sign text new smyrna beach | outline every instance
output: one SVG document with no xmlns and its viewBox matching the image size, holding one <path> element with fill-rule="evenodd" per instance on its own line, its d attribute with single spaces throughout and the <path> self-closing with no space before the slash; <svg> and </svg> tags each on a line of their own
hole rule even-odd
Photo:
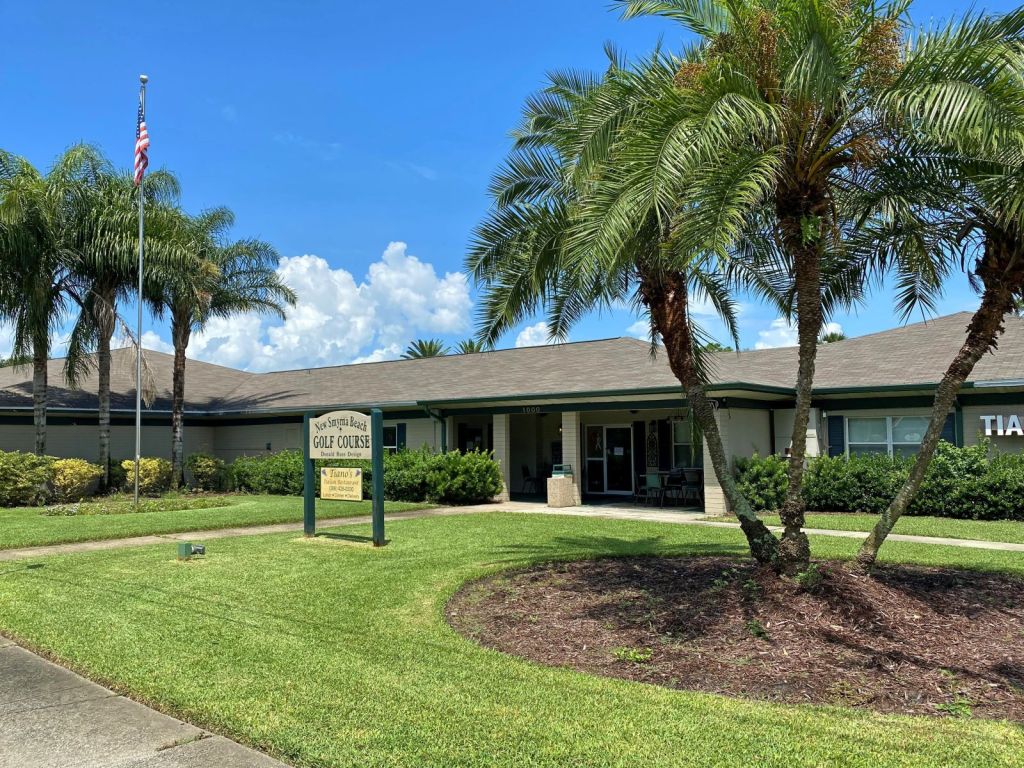
<svg viewBox="0 0 1024 768">
<path fill-rule="evenodd" d="M 334 411 L 310 421 L 310 459 L 371 459 L 371 418 L 367 415 L 352 411 Z"/>
</svg>

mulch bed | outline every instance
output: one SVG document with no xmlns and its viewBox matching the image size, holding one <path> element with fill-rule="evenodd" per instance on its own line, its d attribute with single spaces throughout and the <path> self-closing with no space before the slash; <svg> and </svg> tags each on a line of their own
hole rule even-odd
<svg viewBox="0 0 1024 768">
<path fill-rule="evenodd" d="M 447 618 L 454 628 L 484 645 L 550 665 L 672 687 L 790 703 L 828 703 L 899 713 L 986 717 L 1024 721 L 1024 579 L 960 570 L 886 565 L 869 577 L 841 563 L 819 563 L 820 583 L 810 586 L 779 579 L 749 562 L 725 557 L 658 558 L 641 557 L 548 564 L 467 584 L 447 605 Z"/>
</svg>

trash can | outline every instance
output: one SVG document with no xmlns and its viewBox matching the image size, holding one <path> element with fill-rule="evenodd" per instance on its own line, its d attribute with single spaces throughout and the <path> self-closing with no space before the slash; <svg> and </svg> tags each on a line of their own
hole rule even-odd
<svg viewBox="0 0 1024 768">
<path fill-rule="evenodd" d="M 558 464 L 553 467 L 551 476 L 547 481 L 547 506 L 555 508 L 573 507 L 578 504 L 571 465 L 565 464 Z"/>
</svg>

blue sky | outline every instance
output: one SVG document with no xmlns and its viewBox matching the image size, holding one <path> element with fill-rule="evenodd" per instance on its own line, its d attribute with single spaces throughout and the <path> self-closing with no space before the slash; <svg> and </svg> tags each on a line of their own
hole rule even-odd
<svg viewBox="0 0 1024 768">
<path fill-rule="evenodd" d="M 504 154 L 524 97 L 542 85 L 546 71 L 562 68 L 601 68 L 605 40 L 634 56 L 647 52 L 662 35 L 669 45 L 682 40 L 676 26 L 657 20 L 620 21 L 602 0 L 524 0 L 495 3 L 442 0 L 432 3 L 250 2 L 0 2 L 6 33 L 0 56 L 0 90 L 7 108 L 0 134 L 0 146 L 45 167 L 64 147 L 80 139 L 98 144 L 114 161 L 127 167 L 132 154 L 138 73 L 148 73 L 151 161 L 180 175 L 187 209 L 227 204 L 237 214 L 236 236 L 257 236 L 272 242 L 285 258 L 281 271 L 300 293 L 300 305 L 285 324 L 244 317 L 209 328 L 189 349 L 195 357 L 256 369 L 285 368 L 394 356 L 411 338 L 437 336 L 456 341 L 471 333 L 476 293 L 460 272 L 471 229 L 487 211 L 486 185 Z M 785 343 L 792 338 L 770 309 L 747 301 L 741 317 L 742 346 Z M 849 336 L 893 326 L 891 296 L 879 291 L 857 313 L 834 318 Z M 586 319 L 572 334 L 573 340 L 625 335 L 637 319 L 624 310 Z M 952 281 L 940 308 L 943 312 L 972 308 L 974 299 L 963 277 Z M 950 14 L 957 6 L 945 0 L 914 4 L 914 18 L 922 22 Z M 501 346 L 544 340 L 530 322 L 505 338 Z M 166 328 L 151 320 L 147 340 L 158 349 L 166 345 Z M 988 8 L 1002 11 L 1012 4 L 999 1 Z"/>
</svg>

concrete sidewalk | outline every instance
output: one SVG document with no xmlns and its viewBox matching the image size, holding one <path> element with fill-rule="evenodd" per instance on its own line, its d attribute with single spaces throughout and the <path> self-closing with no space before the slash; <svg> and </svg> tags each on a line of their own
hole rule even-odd
<svg viewBox="0 0 1024 768">
<path fill-rule="evenodd" d="M 241 745 L 145 707 L 50 662 L 0 637 L 0 768 L 195 768 L 213 766 L 220 768 L 284 768 L 288 766 Z"/>
</svg>

